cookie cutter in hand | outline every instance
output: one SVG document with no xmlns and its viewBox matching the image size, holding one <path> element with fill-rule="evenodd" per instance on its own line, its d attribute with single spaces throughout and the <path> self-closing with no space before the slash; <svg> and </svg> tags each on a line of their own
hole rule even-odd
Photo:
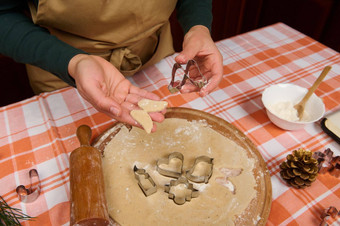
<svg viewBox="0 0 340 226">
<path fill-rule="evenodd" d="M 153 194 L 157 192 L 157 187 L 154 181 L 150 176 L 145 170 L 146 169 L 140 169 L 135 166 L 134 165 L 133 171 L 134 169 L 135 178 L 137 179 L 139 187 L 140 187 L 146 197 Z M 152 186 L 149 186 L 149 187 L 145 185 L 145 183 L 141 182 L 144 180 Z"/>
<path fill-rule="evenodd" d="M 202 74 L 196 61 L 192 59 L 187 62 L 186 69 L 184 70 L 181 65 L 182 64 L 176 63 L 174 65 L 172 71 L 172 78 L 170 84 L 168 85 L 168 89 L 171 93 L 175 93 L 180 91 L 182 87 L 186 82 L 188 80 L 189 80 L 191 84 L 192 84 L 200 89 L 207 84 L 207 78 Z M 189 72 L 190 67 L 193 67 L 191 66 L 195 66 L 199 74 L 199 76 L 194 78 L 194 79 L 190 77 Z M 183 79 L 181 80 L 182 81 L 178 80 L 175 81 L 176 73 L 176 72 L 179 68 L 180 69 L 184 71 Z"/>
<path fill-rule="evenodd" d="M 189 181 L 184 177 L 179 177 L 178 179 L 170 181 L 170 184 L 166 184 L 164 188 L 165 188 L 165 192 L 169 193 L 168 198 L 173 200 L 176 204 L 181 205 L 185 203 L 187 201 L 191 201 L 192 198 L 195 198 L 199 196 L 199 191 L 193 187 L 193 184 L 189 183 Z M 182 186 L 180 185 L 184 185 L 184 188 L 182 187 L 179 188 L 182 189 L 186 189 L 190 191 L 188 192 L 181 192 L 181 194 L 176 195 L 174 191 L 170 188 L 174 188 L 177 186 Z"/>
<path fill-rule="evenodd" d="M 186 171 L 185 176 L 191 181 L 198 183 L 208 183 L 209 180 L 213 172 L 213 158 L 211 158 L 207 156 L 200 156 L 196 158 L 194 164 L 190 170 Z M 207 164 L 207 169 L 203 170 L 201 171 L 203 172 L 195 173 L 196 168 L 198 168 L 201 163 L 203 163 Z"/>
<path fill-rule="evenodd" d="M 27 188 L 23 185 L 18 186 L 16 189 L 17 194 L 20 201 L 25 203 L 29 203 L 35 201 L 39 196 L 41 192 L 41 186 L 38 173 L 36 169 L 31 169 L 29 172 L 30 181 L 31 185 L 29 188 Z"/>
</svg>

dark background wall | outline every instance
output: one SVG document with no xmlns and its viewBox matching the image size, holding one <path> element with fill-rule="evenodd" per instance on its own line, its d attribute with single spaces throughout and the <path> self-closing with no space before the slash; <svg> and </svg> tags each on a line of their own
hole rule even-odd
<svg viewBox="0 0 340 226">
<path fill-rule="evenodd" d="M 214 41 L 218 41 L 227 38 L 258 28 L 280 22 L 282 22 L 322 43 L 327 46 L 339 52 L 340 52 L 340 0 L 213 0 L 213 21 L 211 33 Z M 0 55 L 0 106 L 4 106 L 24 99 L 34 95 L 29 85 L 24 64 L 19 64 L 8 58 Z M 174 38 L 174 46 L 176 51 L 180 51 L 182 47 L 183 33 L 176 19 L 176 12 L 174 12 L 170 19 L 172 26 L 172 31 Z"/>
<path fill-rule="evenodd" d="M 278 22 L 282 22 L 303 33 L 315 39 L 340 53 L 340 0 L 213 0 L 213 11 L 212 38 L 216 41 L 234 36 L 254 29 L 273 24 Z M 178 34 L 180 30 L 179 24 L 175 21 L 175 14 L 171 18 L 173 33 Z M 175 37 L 174 44 L 176 51 L 181 51 L 181 37 Z"/>
</svg>

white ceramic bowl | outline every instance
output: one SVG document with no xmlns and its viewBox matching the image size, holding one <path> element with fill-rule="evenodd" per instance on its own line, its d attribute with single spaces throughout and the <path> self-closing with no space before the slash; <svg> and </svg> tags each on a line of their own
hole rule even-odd
<svg viewBox="0 0 340 226">
<path fill-rule="evenodd" d="M 308 90 L 305 88 L 292 84 L 277 84 L 269 87 L 265 89 L 262 95 L 262 101 L 266 109 L 269 119 L 277 126 L 283 129 L 288 130 L 295 130 L 302 129 L 306 125 L 317 121 L 322 118 L 325 112 L 325 107 L 323 101 L 319 97 L 314 94 L 310 97 L 305 106 L 305 114 L 308 118 L 304 121 L 291 121 L 279 116 L 274 113 L 273 108 L 273 104 L 281 102 L 291 102 L 293 106 L 298 103 L 304 96 Z"/>
</svg>

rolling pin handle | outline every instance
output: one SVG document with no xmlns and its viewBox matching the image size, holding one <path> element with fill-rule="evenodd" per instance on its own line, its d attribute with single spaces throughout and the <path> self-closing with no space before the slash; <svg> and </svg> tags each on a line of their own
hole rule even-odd
<svg viewBox="0 0 340 226">
<path fill-rule="evenodd" d="M 92 131 L 90 127 L 86 125 L 82 125 L 78 127 L 77 130 L 76 135 L 77 133 L 77 137 L 80 143 L 80 146 L 90 146 L 90 142 L 92 134 Z"/>
</svg>

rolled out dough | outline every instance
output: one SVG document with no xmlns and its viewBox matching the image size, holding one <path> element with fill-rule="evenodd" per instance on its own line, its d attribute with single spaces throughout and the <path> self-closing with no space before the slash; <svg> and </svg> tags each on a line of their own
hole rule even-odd
<svg viewBox="0 0 340 226">
<path fill-rule="evenodd" d="M 190 122 L 184 119 L 170 118 L 159 124 L 156 133 L 148 134 L 144 131 L 134 126 L 130 131 L 124 126 L 105 147 L 103 161 L 103 170 L 107 202 L 110 216 L 122 225 L 233 225 L 236 217 L 240 218 L 245 210 L 256 195 L 256 182 L 253 171 L 255 160 L 248 157 L 246 151 L 231 140 L 223 136 L 209 127 L 205 121 L 196 121 Z M 191 168 L 196 157 L 204 155 L 214 158 L 213 174 L 210 179 L 208 184 L 191 182 L 200 192 L 198 197 L 181 205 L 176 205 L 164 191 L 164 185 L 169 183 L 172 178 L 160 175 L 156 170 L 156 163 L 158 159 L 165 158 L 171 153 L 176 151 L 184 154 L 183 172 Z M 146 198 L 138 185 L 133 172 L 134 165 L 147 171 L 158 186 L 158 192 Z M 226 175 L 222 173 L 224 168 L 233 169 L 242 169 L 241 174 L 227 179 L 235 186 L 235 194 L 219 180 Z"/>
</svg>

